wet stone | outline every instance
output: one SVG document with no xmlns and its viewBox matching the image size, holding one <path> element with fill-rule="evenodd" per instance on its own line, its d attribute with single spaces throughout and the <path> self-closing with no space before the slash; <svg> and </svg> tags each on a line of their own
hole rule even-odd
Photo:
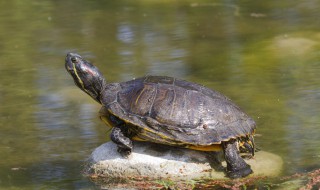
<svg viewBox="0 0 320 190">
<path fill-rule="evenodd" d="M 150 180 L 168 179 L 173 181 L 184 180 L 213 179 L 227 179 L 223 171 L 223 167 L 216 162 L 212 162 L 212 156 L 208 156 L 208 153 L 192 150 L 172 147 L 150 143 L 142 142 L 134 142 L 134 150 L 128 159 L 123 158 L 117 151 L 117 147 L 113 142 L 108 142 L 95 149 L 89 159 L 85 170 L 85 174 L 93 178 L 98 177 L 108 179 L 137 179 L 146 178 Z M 263 151 L 260 151 L 256 153 L 254 158 L 245 160 L 251 167 L 254 173 L 249 176 L 264 176 L 273 177 L 279 175 L 281 171 L 283 162 L 281 158 L 274 154 Z M 222 161 L 222 166 L 226 166 L 225 161 Z"/>
</svg>

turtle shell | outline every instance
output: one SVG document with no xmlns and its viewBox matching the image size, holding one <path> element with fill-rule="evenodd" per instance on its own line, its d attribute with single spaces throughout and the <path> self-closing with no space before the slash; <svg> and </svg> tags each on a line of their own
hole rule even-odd
<svg viewBox="0 0 320 190">
<path fill-rule="evenodd" d="M 102 93 L 101 100 L 103 106 L 100 113 L 112 127 L 113 123 L 109 119 L 113 117 L 125 122 L 128 128 L 135 139 L 178 146 L 186 146 L 191 145 L 202 146 L 206 146 L 214 144 L 219 144 L 223 141 L 228 141 L 232 138 L 236 138 L 249 136 L 254 133 L 255 127 L 255 122 L 249 117 L 237 106 L 228 98 L 216 91 L 207 88 L 201 85 L 170 77 L 158 76 L 148 76 L 121 83 L 114 83 L 108 84 Z"/>
</svg>

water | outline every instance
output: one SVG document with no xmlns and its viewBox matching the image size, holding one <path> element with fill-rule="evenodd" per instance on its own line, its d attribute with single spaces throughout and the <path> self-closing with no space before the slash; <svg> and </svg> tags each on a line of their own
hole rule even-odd
<svg viewBox="0 0 320 190">
<path fill-rule="evenodd" d="M 317 0 L 300 1 L 244 2 L 222 1 L 218 2 L 204 1 L 104 1 L 24 1 L 14 0 L 12 1 L 0 1 L 0 88 L 0 189 L 94 189 L 94 185 L 80 174 L 85 159 L 89 156 L 93 149 L 108 140 L 107 129 L 99 120 L 97 114 L 99 106 L 76 87 L 64 68 L 64 58 L 67 52 L 77 52 L 96 64 L 110 82 L 123 81 L 148 74 L 169 75 L 200 83 L 217 90 L 228 96 L 256 120 L 258 127 L 257 144 L 261 149 L 280 155 L 285 161 L 283 176 L 320 168 L 320 121 L 319 117 L 320 105 L 320 81 L 318 75 L 320 71 L 320 42 L 319 4 Z"/>
</svg>

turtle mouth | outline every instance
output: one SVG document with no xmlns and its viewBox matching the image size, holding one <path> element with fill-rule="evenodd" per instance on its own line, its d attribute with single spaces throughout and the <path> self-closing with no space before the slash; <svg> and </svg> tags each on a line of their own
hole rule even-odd
<svg viewBox="0 0 320 190">
<path fill-rule="evenodd" d="M 66 58 L 65 67 L 67 71 L 67 72 L 72 73 L 70 72 L 74 72 L 73 65 L 71 62 L 67 61 L 67 60 Z"/>
<path fill-rule="evenodd" d="M 73 68 L 69 67 L 68 63 L 67 65 L 66 63 L 65 67 L 67 71 L 68 73 L 69 71 L 69 73 L 73 71 Z"/>
</svg>

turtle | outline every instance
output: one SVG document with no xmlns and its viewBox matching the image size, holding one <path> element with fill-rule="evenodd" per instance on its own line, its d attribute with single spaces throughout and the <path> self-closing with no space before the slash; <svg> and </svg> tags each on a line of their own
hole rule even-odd
<svg viewBox="0 0 320 190">
<path fill-rule="evenodd" d="M 128 158 L 133 150 L 133 141 L 142 141 L 209 152 L 222 152 L 227 164 L 225 171 L 228 178 L 239 178 L 247 176 L 253 172 L 249 164 L 246 163 L 240 154 L 240 146 L 246 150 L 253 156 L 255 148 L 253 137 L 256 129 L 255 121 L 246 114 L 234 103 L 228 98 L 217 91 L 208 88 L 202 85 L 184 80 L 166 76 L 151 76 L 149 75 L 128 81 L 117 83 L 108 83 L 98 68 L 86 60 L 76 53 L 68 53 L 65 59 L 65 67 L 67 71 L 73 78 L 75 84 L 83 91 L 89 95 L 102 106 L 99 112 L 99 116 L 107 125 L 111 127 L 110 139 L 117 145 L 118 151 L 124 158 Z"/>
</svg>

